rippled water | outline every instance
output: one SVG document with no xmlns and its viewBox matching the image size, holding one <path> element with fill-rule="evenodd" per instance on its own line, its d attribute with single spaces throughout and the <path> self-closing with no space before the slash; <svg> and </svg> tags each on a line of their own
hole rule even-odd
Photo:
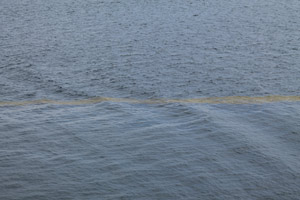
<svg viewBox="0 0 300 200">
<path fill-rule="evenodd" d="M 299 199 L 300 195 L 300 49 L 300 3 L 296 0 L 275 1 L 217 0 L 188 0 L 184 1 L 128 0 L 124 1 L 108 0 L 53 0 L 49 1 L 35 0 L 1 0 L 0 7 L 0 199 L 147 199 Z"/>
</svg>

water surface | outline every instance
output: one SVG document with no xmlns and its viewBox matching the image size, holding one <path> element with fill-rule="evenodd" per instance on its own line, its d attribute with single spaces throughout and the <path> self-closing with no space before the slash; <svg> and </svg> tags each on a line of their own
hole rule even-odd
<svg viewBox="0 0 300 200">
<path fill-rule="evenodd" d="M 300 84 L 300 20 L 300 3 L 296 0 L 275 1 L 217 0 L 204 1 L 192 0 L 183 1 L 129 0 L 125 1 L 105 0 L 54 0 L 50 1 L 34 0 L 2 0 L 0 6 L 0 200 L 44 199 L 233 199 L 300 199 L 300 104 L 299 100 Z"/>
</svg>

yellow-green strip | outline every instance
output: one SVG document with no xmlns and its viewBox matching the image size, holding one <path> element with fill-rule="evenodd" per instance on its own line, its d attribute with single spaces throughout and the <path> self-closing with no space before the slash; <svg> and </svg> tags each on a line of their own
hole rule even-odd
<svg viewBox="0 0 300 200">
<path fill-rule="evenodd" d="M 103 102 L 117 102 L 124 103 L 147 104 L 157 104 L 178 103 L 211 104 L 259 104 L 277 102 L 300 102 L 300 96 L 262 96 L 258 97 L 242 96 L 231 96 L 227 97 L 212 97 L 204 98 L 182 99 L 151 99 L 143 100 L 139 99 L 121 98 L 99 97 L 87 99 L 77 100 L 72 100 L 66 101 L 45 99 L 26 101 L 12 101 L 0 102 L 0 106 L 20 106 L 36 104 L 43 104 L 66 105 L 76 105 L 93 104 Z"/>
</svg>

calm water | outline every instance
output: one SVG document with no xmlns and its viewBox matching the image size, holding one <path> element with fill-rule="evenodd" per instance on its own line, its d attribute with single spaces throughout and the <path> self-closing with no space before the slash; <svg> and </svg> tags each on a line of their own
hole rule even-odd
<svg viewBox="0 0 300 200">
<path fill-rule="evenodd" d="M 249 97 L 278 95 L 283 97 L 300 95 L 300 4 L 299 0 L 267 1 L 230 0 L 226 1 L 216 0 L 163 0 L 128 0 L 124 1 L 110 0 L 50 0 L 0 0 L 0 200 L 47 199 L 60 200 L 81 199 L 184 199 L 300 199 L 300 101 L 265 101 L 257 103 L 246 100 L 243 104 L 225 103 L 221 104 L 207 103 L 171 102 L 168 100 L 216 97 L 244 96 Z M 86 103 L 84 101 L 102 97 L 108 99 L 95 103 Z M 58 102 L 74 101 L 79 103 L 69 105 L 54 103 L 47 100 Z M 25 105 L 18 105 L 24 101 L 32 102 Z M 13 102 L 12 106 L 2 102 Z"/>
</svg>

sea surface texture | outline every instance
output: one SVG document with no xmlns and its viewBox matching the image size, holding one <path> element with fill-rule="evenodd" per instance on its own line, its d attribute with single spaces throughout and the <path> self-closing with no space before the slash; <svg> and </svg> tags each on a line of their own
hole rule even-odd
<svg viewBox="0 0 300 200">
<path fill-rule="evenodd" d="M 11 200 L 188 200 L 233 199 L 248 200 L 300 200 L 300 0 L 84 0 L 0 0 L 0 200 Z"/>
</svg>

